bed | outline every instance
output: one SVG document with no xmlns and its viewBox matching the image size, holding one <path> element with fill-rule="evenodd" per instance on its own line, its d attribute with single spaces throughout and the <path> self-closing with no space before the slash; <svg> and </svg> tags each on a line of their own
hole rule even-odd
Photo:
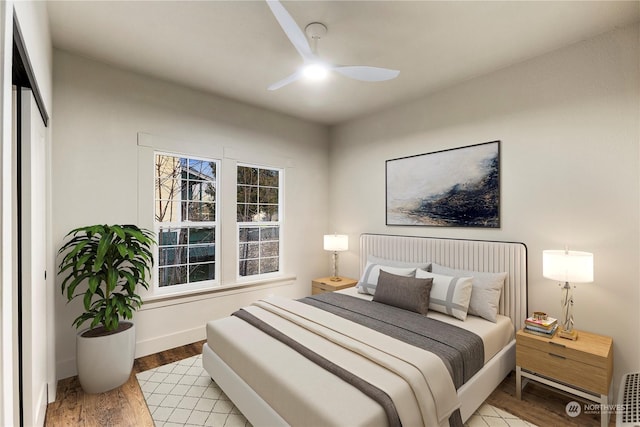
<svg viewBox="0 0 640 427">
<path fill-rule="evenodd" d="M 449 334 L 447 325 L 458 326 L 480 338 L 482 362 L 475 371 L 455 376 L 447 359 L 396 341 L 379 332 L 377 326 L 364 327 L 335 314 L 363 310 L 359 317 L 369 317 L 372 296 L 352 288 L 340 291 L 341 295 L 325 294 L 297 301 L 274 298 L 257 302 L 234 316 L 209 322 L 207 326 L 207 342 L 203 347 L 203 364 L 208 373 L 254 426 L 315 425 L 393 425 L 394 415 L 405 425 L 453 425 L 466 421 L 515 366 L 515 331 L 521 328 L 527 313 L 527 247 L 521 243 L 366 234 L 360 236 L 360 257 L 361 283 L 372 265 L 387 264 L 402 270 L 405 266 L 427 264 L 434 270 L 430 277 L 439 277 L 437 273 L 479 272 L 476 276 L 507 273 L 496 304 L 494 321 L 488 321 L 482 311 L 467 315 L 464 321 L 451 315 L 451 306 L 439 312 L 429 309 L 427 315 L 406 314 L 408 319 L 436 323 L 443 334 Z M 334 307 L 335 313 L 318 310 L 318 306 L 342 304 L 345 299 L 350 308 Z M 295 344 L 310 352 L 316 359 L 301 352 Z M 390 306 L 393 315 L 405 312 Z M 379 369 L 379 364 L 386 366 L 384 372 Z"/>
</svg>

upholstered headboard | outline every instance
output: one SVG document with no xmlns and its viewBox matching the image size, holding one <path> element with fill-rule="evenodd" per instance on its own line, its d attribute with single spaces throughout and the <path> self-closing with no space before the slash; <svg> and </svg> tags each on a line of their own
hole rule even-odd
<svg viewBox="0 0 640 427">
<path fill-rule="evenodd" d="M 499 313 L 511 318 L 516 331 L 522 327 L 527 316 L 527 247 L 522 243 L 438 238 L 373 234 L 362 234 L 360 238 L 360 273 L 364 270 L 369 255 L 398 261 L 419 262 L 433 262 L 453 268 L 484 272 L 507 272 L 508 274 L 499 303 Z"/>
</svg>

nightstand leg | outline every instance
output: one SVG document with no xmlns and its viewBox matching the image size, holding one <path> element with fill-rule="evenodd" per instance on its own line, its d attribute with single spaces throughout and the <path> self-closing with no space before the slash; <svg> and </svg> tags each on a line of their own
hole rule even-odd
<svg viewBox="0 0 640 427">
<path fill-rule="evenodd" d="M 516 366 L 516 396 L 518 400 L 521 400 L 522 396 L 522 381 L 521 370 L 520 366 Z"/>
<path fill-rule="evenodd" d="M 610 415 L 608 405 L 609 404 L 608 395 L 601 395 L 600 403 L 601 405 L 601 427 L 607 427 L 609 424 L 609 419 Z"/>
</svg>

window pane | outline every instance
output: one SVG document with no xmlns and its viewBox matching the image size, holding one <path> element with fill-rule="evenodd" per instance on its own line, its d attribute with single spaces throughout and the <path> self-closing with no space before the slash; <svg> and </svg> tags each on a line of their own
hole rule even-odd
<svg viewBox="0 0 640 427">
<path fill-rule="evenodd" d="M 181 175 L 182 166 L 181 159 L 177 157 L 164 155 L 156 155 L 155 166 L 155 172 L 156 180 L 163 182 L 169 179 L 175 179 L 180 177 Z"/>
<path fill-rule="evenodd" d="M 190 179 L 193 179 L 207 181 L 215 181 L 215 162 L 206 161 L 202 160 L 189 159 L 189 165 Z"/>
<path fill-rule="evenodd" d="M 260 204 L 278 204 L 278 189 L 269 187 L 268 188 L 260 187 L 259 192 L 259 196 Z"/>
<path fill-rule="evenodd" d="M 240 229 L 239 236 L 239 241 L 242 242 L 246 242 L 259 241 L 259 228 L 255 227 L 244 227 Z"/>
<path fill-rule="evenodd" d="M 158 259 L 159 266 L 164 266 L 180 264 L 186 264 L 187 260 L 186 253 L 186 247 L 179 246 L 175 247 L 163 247 L 159 249 L 159 261 Z"/>
<path fill-rule="evenodd" d="M 184 205 L 188 205 L 188 213 L 187 220 L 192 221 L 215 221 L 215 203 L 203 202 L 185 202 Z"/>
<path fill-rule="evenodd" d="M 240 276 L 247 276 L 259 274 L 259 260 L 246 260 L 244 261 L 240 261 L 239 266 L 239 270 Z"/>
<path fill-rule="evenodd" d="M 215 243 L 215 228 L 189 228 L 189 244 Z"/>
<path fill-rule="evenodd" d="M 189 282 L 195 282 L 207 280 L 215 280 L 215 263 L 205 263 L 201 264 L 191 265 L 189 269 Z"/>
<path fill-rule="evenodd" d="M 215 202 L 215 190 L 213 184 L 210 182 L 194 181 L 190 180 L 188 183 L 188 190 L 185 195 L 188 200 L 198 201 Z"/>
<path fill-rule="evenodd" d="M 275 241 L 276 242 L 271 242 L 261 243 L 260 246 L 260 256 L 261 258 L 265 257 L 269 257 L 278 256 L 279 254 L 279 242 Z"/>
<path fill-rule="evenodd" d="M 271 169 L 260 169 L 259 182 L 260 185 L 263 186 L 277 187 L 279 184 L 279 171 Z"/>
<path fill-rule="evenodd" d="M 258 203 L 258 187 L 255 186 L 239 185 L 237 189 L 237 203 Z"/>
<path fill-rule="evenodd" d="M 162 287 L 170 286 L 187 283 L 187 270 L 186 266 L 180 266 L 178 267 L 169 267 L 159 268 L 159 286 Z"/>
<path fill-rule="evenodd" d="M 237 203 L 237 222 L 253 222 L 258 216 L 258 204 L 245 204 Z"/>
<path fill-rule="evenodd" d="M 259 243 L 241 243 L 239 246 L 239 259 L 258 258 L 259 254 L 259 247 L 260 247 Z"/>
<path fill-rule="evenodd" d="M 207 245 L 205 246 L 198 246 L 189 248 L 189 262 L 190 264 L 210 261 L 211 262 L 215 261 L 215 245 Z"/>
<path fill-rule="evenodd" d="M 157 222 L 174 222 L 179 221 L 180 216 L 179 204 L 178 200 L 157 200 L 156 205 L 155 218 Z"/>
<path fill-rule="evenodd" d="M 237 171 L 237 183 L 241 184 L 258 185 L 258 170 L 257 168 L 242 166 L 238 166 Z"/>
<path fill-rule="evenodd" d="M 278 240 L 279 238 L 279 227 L 262 227 L 260 230 L 261 241 L 272 240 Z"/>
<path fill-rule="evenodd" d="M 178 198 L 180 194 L 181 188 L 181 180 L 177 179 L 165 179 L 157 178 L 155 184 L 155 199 L 164 199 L 169 200 Z"/>
<path fill-rule="evenodd" d="M 263 274 L 268 273 L 275 272 L 279 270 L 278 262 L 278 258 L 266 258 L 260 260 L 260 273 Z"/>
<path fill-rule="evenodd" d="M 265 221 L 279 221 L 278 212 L 278 205 L 259 205 L 259 211 L 260 213 L 258 217 L 260 221 L 264 222 Z"/>
<path fill-rule="evenodd" d="M 181 245 L 187 243 L 187 238 L 188 230 L 185 228 L 161 228 L 158 234 L 158 246 L 176 245 L 180 244 Z"/>
</svg>

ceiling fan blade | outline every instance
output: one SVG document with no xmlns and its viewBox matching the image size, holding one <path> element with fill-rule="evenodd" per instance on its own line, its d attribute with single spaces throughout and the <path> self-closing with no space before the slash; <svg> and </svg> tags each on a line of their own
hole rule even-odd
<svg viewBox="0 0 640 427">
<path fill-rule="evenodd" d="M 268 87 L 268 90 L 272 91 L 283 87 L 295 81 L 301 77 L 302 73 L 298 71 L 289 76 L 275 83 L 274 83 Z"/>
<path fill-rule="evenodd" d="M 333 70 L 350 78 L 362 81 L 372 82 L 390 80 L 395 78 L 399 75 L 400 71 L 398 70 L 367 66 L 338 66 L 333 68 Z"/>
<path fill-rule="evenodd" d="M 306 36 L 282 4 L 277 0 L 266 0 L 267 4 L 285 33 L 296 49 L 305 61 L 312 60 L 314 57 Z"/>
</svg>

